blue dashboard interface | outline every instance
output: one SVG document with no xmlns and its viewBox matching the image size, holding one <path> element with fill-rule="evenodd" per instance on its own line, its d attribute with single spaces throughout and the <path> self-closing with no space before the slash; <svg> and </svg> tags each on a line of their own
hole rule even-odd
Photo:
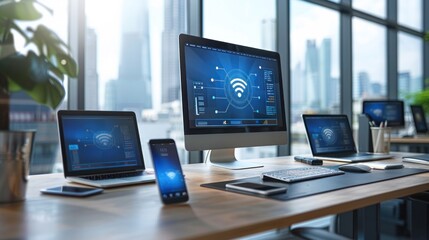
<svg viewBox="0 0 429 240">
<path fill-rule="evenodd" d="M 388 126 L 404 126 L 404 114 L 403 103 L 400 101 L 364 101 L 363 106 L 363 113 L 369 117 L 371 121 L 374 121 L 375 125 L 379 127 L 382 122 L 388 124 Z"/>
<path fill-rule="evenodd" d="M 239 127 L 278 126 L 282 125 L 280 87 L 279 83 L 280 79 L 277 59 L 259 56 L 194 44 L 186 43 L 185 47 L 186 75 L 190 128 L 198 128 Z"/>
<path fill-rule="evenodd" d="M 154 167 L 156 171 L 156 177 L 161 194 L 162 198 L 167 199 L 169 198 L 186 196 L 187 192 L 186 185 L 182 171 L 176 147 L 174 143 L 150 144 Z"/>
<path fill-rule="evenodd" d="M 320 117 L 316 116 L 314 117 L 306 117 L 306 128 L 308 132 L 309 141 L 311 141 L 311 145 L 314 154 L 332 153 L 351 152 L 356 150 L 351 130 L 348 121 L 347 117 L 343 116 L 330 116 L 328 117 L 324 116 Z"/>
<path fill-rule="evenodd" d="M 66 149 L 68 162 L 67 164 L 69 171 L 101 170 L 104 169 L 133 167 L 138 166 L 142 166 L 142 159 L 138 136 L 138 129 L 136 129 L 134 119 L 130 117 L 118 116 L 64 116 L 62 121 L 63 129 L 63 138 Z"/>
</svg>

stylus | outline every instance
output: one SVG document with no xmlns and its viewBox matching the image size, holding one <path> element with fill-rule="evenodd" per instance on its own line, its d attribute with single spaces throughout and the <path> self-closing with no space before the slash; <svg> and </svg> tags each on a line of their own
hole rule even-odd
<svg viewBox="0 0 429 240">
<path fill-rule="evenodd" d="M 323 165 L 323 161 L 322 160 L 310 157 L 296 156 L 294 158 L 295 160 L 306 164 L 313 165 Z"/>
</svg>

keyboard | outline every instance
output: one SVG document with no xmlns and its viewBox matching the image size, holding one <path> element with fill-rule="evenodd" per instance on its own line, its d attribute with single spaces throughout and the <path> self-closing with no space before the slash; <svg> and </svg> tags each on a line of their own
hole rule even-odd
<svg viewBox="0 0 429 240">
<path fill-rule="evenodd" d="M 82 178 L 83 178 L 96 181 L 100 181 L 110 179 L 126 178 L 130 177 L 139 176 L 143 175 L 143 171 L 139 171 L 135 172 L 125 172 L 117 173 L 103 174 L 87 176 L 83 176 Z"/>
<path fill-rule="evenodd" d="M 344 172 L 340 170 L 332 169 L 324 167 L 314 166 L 309 167 L 304 167 L 289 169 L 281 170 L 266 172 L 262 173 L 262 178 L 268 180 L 273 180 L 285 182 L 289 183 L 319 178 L 344 174 Z"/>
</svg>

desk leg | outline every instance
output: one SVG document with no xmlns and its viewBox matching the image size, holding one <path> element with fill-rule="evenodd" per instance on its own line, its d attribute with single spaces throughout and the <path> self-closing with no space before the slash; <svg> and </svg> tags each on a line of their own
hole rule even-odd
<svg viewBox="0 0 429 240">
<path fill-rule="evenodd" d="M 347 237 L 355 239 L 377 240 L 381 237 L 379 235 L 380 231 L 380 222 L 379 220 L 380 204 L 374 205 L 341 214 L 337 215 L 337 233 Z"/>
</svg>

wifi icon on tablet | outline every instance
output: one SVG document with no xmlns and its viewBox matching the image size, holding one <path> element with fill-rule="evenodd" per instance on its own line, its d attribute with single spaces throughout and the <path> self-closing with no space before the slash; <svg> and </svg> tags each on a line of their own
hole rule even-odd
<svg viewBox="0 0 429 240">
<path fill-rule="evenodd" d="M 241 98 L 247 87 L 247 82 L 242 79 L 238 78 L 235 78 L 230 81 L 230 83 L 231 85 L 234 90 L 234 91 L 239 98 Z"/>
<path fill-rule="evenodd" d="M 325 129 L 323 129 L 322 133 L 324 134 L 322 135 L 323 139 L 327 142 L 325 143 L 332 144 L 336 142 L 336 137 L 337 137 L 334 131 L 334 130 L 327 128 Z"/>
</svg>

